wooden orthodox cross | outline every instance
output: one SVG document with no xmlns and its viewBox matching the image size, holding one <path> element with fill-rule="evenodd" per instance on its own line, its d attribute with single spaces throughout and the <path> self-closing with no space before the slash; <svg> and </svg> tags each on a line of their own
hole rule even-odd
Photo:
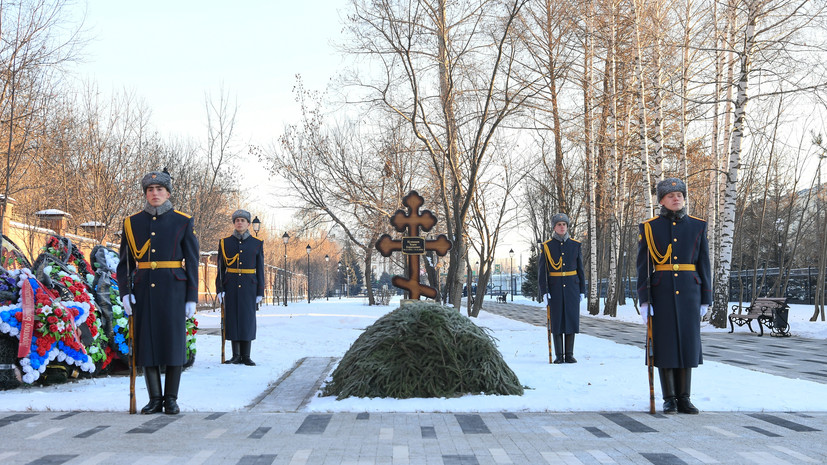
<svg viewBox="0 0 827 465">
<path fill-rule="evenodd" d="M 382 235 L 376 242 L 376 248 L 382 256 L 389 257 L 392 252 L 400 251 L 407 256 L 407 277 L 393 276 L 392 281 L 393 285 L 409 292 L 409 299 L 419 299 L 421 295 L 434 299 L 438 293 L 434 288 L 420 283 L 420 256 L 427 251 L 433 251 L 440 256 L 444 256 L 452 248 L 452 243 L 444 234 L 440 235 L 434 240 L 427 240 L 419 235 L 420 231 L 427 232 L 431 230 L 437 222 L 435 215 L 429 210 L 418 211 L 424 203 L 424 199 L 416 191 L 412 191 L 402 199 L 402 204 L 408 208 L 409 214 L 400 208 L 390 219 L 391 225 L 399 232 L 408 232 L 401 240 L 393 240 L 389 234 Z"/>
</svg>

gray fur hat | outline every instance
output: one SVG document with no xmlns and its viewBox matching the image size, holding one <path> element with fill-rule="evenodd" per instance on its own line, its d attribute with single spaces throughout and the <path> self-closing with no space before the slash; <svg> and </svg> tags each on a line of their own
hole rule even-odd
<svg viewBox="0 0 827 465">
<path fill-rule="evenodd" d="M 145 194 L 150 185 L 159 185 L 165 188 L 169 192 L 171 193 L 171 176 L 165 167 L 163 171 L 153 171 L 146 174 L 141 181 L 142 190 Z"/>
<path fill-rule="evenodd" d="M 565 222 L 569 227 L 570 225 L 570 220 L 568 216 L 564 213 L 556 213 L 552 218 L 551 222 L 552 226 L 553 226 L 560 222 Z"/>
<path fill-rule="evenodd" d="M 244 218 L 249 224 L 251 221 L 251 215 L 248 211 L 241 209 L 237 209 L 232 215 L 232 223 L 233 221 L 234 223 L 237 218 Z"/>
<path fill-rule="evenodd" d="M 681 192 L 686 199 L 687 195 L 687 188 L 685 183 L 681 180 L 677 178 L 667 178 L 657 183 L 657 199 L 659 203 L 665 195 L 674 192 Z"/>
</svg>

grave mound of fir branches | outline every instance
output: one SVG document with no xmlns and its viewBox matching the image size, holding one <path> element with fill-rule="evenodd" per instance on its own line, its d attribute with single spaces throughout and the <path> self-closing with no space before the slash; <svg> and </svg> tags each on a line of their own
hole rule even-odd
<svg viewBox="0 0 827 465">
<path fill-rule="evenodd" d="M 455 397 L 467 394 L 523 395 L 523 389 L 517 377 L 504 361 L 490 334 L 457 311 L 432 302 L 405 302 L 400 308 L 380 318 L 357 338 L 332 374 L 332 380 L 323 388 L 323 396 L 336 395 L 338 400 L 350 397 L 379 397 L 402 398 Z"/>
</svg>

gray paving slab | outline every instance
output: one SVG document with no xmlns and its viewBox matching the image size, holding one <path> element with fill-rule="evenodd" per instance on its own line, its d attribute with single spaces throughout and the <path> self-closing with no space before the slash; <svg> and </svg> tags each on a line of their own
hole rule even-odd
<svg viewBox="0 0 827 465">
<path fill-rule="evenodd" d="M 266 390 L 248 407 L 252 412 L 297 412 L 309 401 L 333 367 L 337 359 L 325 357 L 307 357 L 300 360 L 284 375 Z"/>
<path fill-rule="evenodd" d="M 296 362 L 295 367 L 270 386 L 262 388 L 262 394 L 247 410 L 231 412 L 188 412 L 175 416 L 157 415 L 149 416 L 112 412 L 0 412 L 0 464 L 186 464 L 305 465 L 412 464 L 439 465 L 460 464 L 812 464 L 827 463 L 827 412 L 704 412 L 699 415 L 650 415 L 644 412 L 590 412 L 556 413 L 506 412 L 490 413 L 386 413 L 364 412 L 332 413 L 304 411 L 304 405 L 335 364 L 335 359 L 307 357 Z M 779 340 L 736 334 L 704 334 L 704 343 L 720 362 L 731 358 L 754 364 L 750 369 L 777 370 L 747 356 L 763 343 L 779 361 L 772 366 L 786 366 L 775 374 L 798 378 L 805 371 L 822 372 L 817 356 L 824 353 L 824 341 L 790 338 Z M 586 318 L 581 325 L 585 333 L 639 346 L 639 325 Z M 486 303 L 484 309 L 525 321 L 536 320 L 536 307 L 501 305 L 495 309 Z"/>
<path fill-rule="evenodd" d="M 797 336 L 787 337 L 773 337 L 767 334 L 763 336 L 748 332 L 701 332 L 704 359 L 780 376 L 817 382 L 827 385 L 827 360 L 823 354 L 827 354 L 827 340 L 807 338 Z M 619 343 L 641 347 L 645 345 L 645 328 L 639 324 L 602 318 L 581 318 L 580 323 L 581 334 L 612 340 Z M 482 310 L 538 326 L 546 327 L 546 313 L 542 308 L 528 305 L 485 301 Z"/>
<path fill-rule="evenodd" d="M 44 412 L 9 420 L 10 415 L 2 416 L 0 464 L 260 464 L 450 464 L 455 463 L 512 464 L 682 464 L 715 463 L 728 464 L 827 463 L 827 446 L 824 441 L 827 424 L 826 413 L 705 413 L 695 416 L 650 415 L 642 412 L 608 413 L 483 413 L 474 416 L 472 428 L 468 429 L 467 414 L 435 413 L 328 413 L 261 413 L 252 411 L 221 414 L 185 413 L 174 417 L 130 415 L 122 413 L 78 412 L 70 417 L 58 412 Z"/>
</svg>

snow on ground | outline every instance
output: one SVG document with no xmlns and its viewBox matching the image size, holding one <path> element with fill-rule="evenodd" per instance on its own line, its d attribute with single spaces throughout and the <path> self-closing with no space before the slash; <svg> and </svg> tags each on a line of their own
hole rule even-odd
<svg viewBox="0 0 827 465">
<path fill-rule="evenodd" d="M 351 398 L 340 401 L 330 397 L 314 397 L 307 406 L 310 412 L 481 412 L 500 411 L 525 412 L 608 411 L 648 411 L 649 397 L 647 374 L 642 349 L 582 334 L 577 337 L 575 353 L 578 364 L 549 365 L 547 336 L 543 328 L 483 312 L 474 322 L 491 330 L 506 361 L 526 388 L 524 396 L 488 396 L 472 395 L 448 399 L 371 399 Z M 398 307 L 398 300 L 386 307 L 369 307 L 362 298 L 337 299 L 292 303 L 287 306 L 263 306 L 258 314 L 258 337 L 252 346 L 253 367 L 220 364 L 220 336 L 198 334 L 196 362 L 182 376 L 179 401 L 182 411 L 241 411 L 303 357 L 341 357 L 362 331 L 379 317 Z M 693 372 L 693 402 L 703 411 L 827 411 L 827 403 L 811 401 L 827 396 L 827 385 L 775 376 L 708 361 Z M 129 377 L 118 376 L 89 379 L 48 387 L 32 387 L 0 392 L 0 411 L 54 410 L 127 411 L 129 396 Z M 812 313 L 812 306 L 792 305 L 790 316 L 793 338 L 783 339 L 794 343 L 796 337 L 827 338 L 827 322 L 807 322 Z M 196 316 L 202 329 L 219 327 L 220 315 L 215 312 L 199 312 Z M 645 330 L 632 304 L 618 308 L 618 319 L 640 323 L 642 339 Z M 139 408 L 148 400 L 143 380 L 140 376 L 136 384 Z M 516 297 L 514 303 L 536 305 L 538 313 L 546 311 L 538 303 Z M 703 331 L 729 331 L 704 324 Z M 784 392 L 796 392 L 795 396 L 777 396 Z M 587 315 L 582 303 L 583 318 L 594 318 Z M 763 389 L 745 389 L 745 386 L 759 386 Z M 749 331 L 745 326 L 735 331 Z M 656 394 L 660 388 L 656 378 Z"/>
</svg>

